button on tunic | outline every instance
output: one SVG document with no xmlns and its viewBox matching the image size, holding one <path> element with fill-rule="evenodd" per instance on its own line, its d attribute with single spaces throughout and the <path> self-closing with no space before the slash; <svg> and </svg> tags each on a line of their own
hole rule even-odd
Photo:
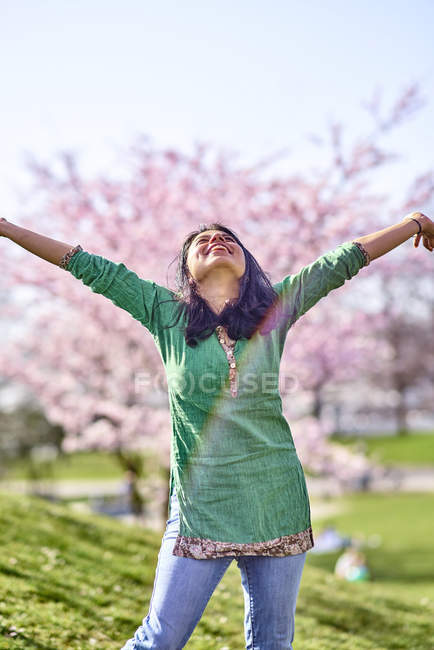
<svg viewBox="0 0 434 650">
<path fill-rule="evenodd" d="M 280 299 L 267 315 L 274 317 L 274 329 L 263 336 L 258 329 L 250 339 L 238 339 L 231 348 L 226 345 L 227 332 L 218 327 L 210 337 L 191 347 L 186 344 L 184 334 L 185 314 L 174 327 L 163 327 L 174 322 L 179 308 L 174 292 L 150 280 L 141 278 L 122 263 L 118 264 L 77 247 L 66 254 L 60 265 L 97 293 L 103 294 L 116 305 L 126 310 L 149 330 L 159 350 L 166 373 L 172 426 L 169 495 L 176 489 L 179 505 L 180 527 L 172 555 L 199 559 L 245 555 L 282 556 L 301 553 L 313 547 L 310 506 L 304 473 L 296 451 L 289 424 L 283 414 L 279 385 L 279 368 L 287 334 L 292 324 L 332 290 L 342 285 L 370 261 L 361 243 L 349 241 L 324 254 L 295 274 L 287 276 L 273 285 Z"/>
</svg>

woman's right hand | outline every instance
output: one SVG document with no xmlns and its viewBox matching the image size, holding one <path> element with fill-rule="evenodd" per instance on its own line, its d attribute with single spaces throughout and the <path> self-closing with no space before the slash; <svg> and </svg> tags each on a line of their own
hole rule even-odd
<svg viewBox="0 0 434 650">
<path fill-rule="evenodd" d="M 432 253 L 434 249 L 434 222 L 426 215 L 420 212 L 413 212 L 408 215 L 404 219 L 405 221 L 415 219 L 421 222 L 421 232 L 414 235 L 414 247 L 418 247 L 419 243 L 422 238 L 423 242 L 423 246 Z"/>
<path fill-rule="evenodd" d="M 0 236 L 6 236 L 3 231 L 2 228 L 2 224 L 4 223 L 8 223 L 8 222 L 5 218 L 1 217 L 0 220 Z"/>
</svg>

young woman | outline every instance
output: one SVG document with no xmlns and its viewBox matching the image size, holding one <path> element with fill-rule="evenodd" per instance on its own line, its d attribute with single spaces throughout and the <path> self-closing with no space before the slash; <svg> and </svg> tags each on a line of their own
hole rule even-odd
<svg viewBox="0 0 434 650">
<path fill-rule="evenodd" d="M 415 247 L 422 238 L 425 249 L 434 251 L 434 222 L 425 215 L 414 211 L 397 224 L 338 246 L 295 273 L 273 285 L 250 252 L 230 228 L 215 222 L 188 234 L 179 256 L 176 293 L 150 280 L 141 279 L 124 265 L 30 231 L 0 219 L 0 233 L 40 257 L 64 269 L 132 315 L 150 331 L 161 354 L 168 382 L 172 428 L 168 519 L 158 558 L 154 586 L 147 616 L 122 650 L 173 649 L 184 648 L 214 591 L 233 559 L 238 563 L 244 595 L 246 648 L 265 650 L 292 649 L 296 601 L 307 551 L 314 546 L 305 478 L 282 407 L 278 383 L 280 361 L 289 327 L 319 300 L 357 274 L 361 268 L 415 235 Z"/>
</svg>

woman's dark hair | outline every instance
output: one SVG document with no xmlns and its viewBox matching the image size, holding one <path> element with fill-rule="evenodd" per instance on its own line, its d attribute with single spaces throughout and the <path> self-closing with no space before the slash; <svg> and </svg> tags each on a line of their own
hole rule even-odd
<svg viewBox="0 0 434 650">
<path fill-rule="evenodd" d="M 167 327 L 172 327 L 177 324 L 183 313 L 187 316 L 184 334 L 188 345 L 195 347 L 199 340 L 208 338 L 219 324 L 223 325 L 227 329 L 229 337 L 235 340 L 242 338 L 250 338 L 258 328 L 262 335 L 268 333 L 274 327 L 276 320 L 275 316 L 270 318 L 270 313 L 274 312 L 273 306 L 277 300 L 278 296 L 271 283 L 268 276 L 261 268 L 254 256 L 244 246 L 236 234 L 228 227 L 220 223 L 201 224 L 198 229 L 188 234 L 177 257 L 178 261 L 176 276 L 177 293 L 175 299 L 179 304 L 179 308 L 176 321 Z M 219 230 L 227 233 L 239 244 L 245 254 L 245 271 L 240 280 L 239 295 L 237 300 L 227 303 L 219 315 L 212 311 L 205 300 L 196 292 L 194 280 L 190 285 L 187 261 L 188 252 L 194 238 L 202 232 L 209 230 Z"/>
</svg>

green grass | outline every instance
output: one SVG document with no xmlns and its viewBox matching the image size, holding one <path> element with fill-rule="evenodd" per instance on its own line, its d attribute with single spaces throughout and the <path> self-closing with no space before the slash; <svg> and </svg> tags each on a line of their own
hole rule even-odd
<svg viewBox="0 0 434 650">
<path fill-rule="evenodd" d="M 326 524 L 333 524 L 342 535 L 354 537 L 361 540 L 373 581 L 378 583 L 393 596 L 397 590 L 418 602 L 422 598 L 427 598 L 434 603 L 434 570 L 433 555 L 434 519 L 432 515 L 434 511 L 434 493 L 357 493 L 332 501 L 341 506 L 342 513 L 313 523 L 314 538 Z M 309 564 L 332 572 L 340 552 L 331 554 L 309 554 Z M 381 544 L 377 547 L 369 547 L 368 542 L 375 535 L 381 536 Z"/>
<path fill-rule="evenodd" d="M 132 636 L 148 609 L 162 533 L 126 526 L 107 517 L 79 515 L 62 506 L 35 498 L 0 493 L 0 648 L 19 650 L 52 650 L 79 649 L 117 650 Z M 429 546 L 433 534 L 420 538 L 429 530 L 428 521 L 433 502 L 413 494 L 414 499 L 390 504 L 399 512 L 390 517 L 389 540 L 377 562 L 376 575 L 386 582 L 351 584 L 337 578 L 326 570 L 312 565 L 320 558 L 309 554 L 302 580 L 297 606 L 295 648 L 299 650 L 387 650 L 391 649 L 432 650 L 434 605 L 406 593 L 405 584 L 414 576 L 417 581 L 422 574 L 422 567 L 405 559 L 410 553 Z M 243 598 L 237 564 L 233 561 L 210 601 L 187 647 L 196 650 L 245 649 L 243 626 Z M 363 530 L 378 530 L 388 505 L 379 498 L 379 517 L 371 523 L 373 495 L 364 503 L 364 494 L 361 498 L 349 499 L 354 511 L 338 518 L 348 527 L 359 525 Z M 418 517 L 405 521 L 412 507 L 421 509 Z M 396 578 L 393 591 L 388 586 L 394 573 Z M 11 626 L 16 626 L 16 637 L 10 637 Z M 412 539 L 411 525 L 419 525 Z M 426 560 L 426 554 L 421 554 L 421 566 Z M 406 580 L 398 579 L 402 572 Z"/>
<path fill-rule="evenodd" d="M 365 445 L 368 455 L 382 463 L 390 465 L 406 464 L 411 465 L 434 465 L 434 432 L 430 434 L 417 433 L 415 432 L 406 437 L 391 436 L 361 437 L 333 436 L 331 439 L 344 445 L 355 446 L 359 444 Z M 52 473 L 51 477 L 55 480 L 119 480 L 123 478 L 124 473 L 118 461 L 114 455 L 107 452 L 80 452 L 62 456 L 52 464 Z M 24 461 L 18 460 L 9 464 L 7 474 L 1 478 L 11 480 L 20 480 L 28 477 L 28 464 Z M 46 474 L 48 481 L 51 475 Z M 305 474 L 309 474 L 307 468 Z"/>
<path fill-rule="evenodd" d="M 361 445 L 366 447 L 366 453 L 372 458 L 387 465 L 434 465 L 434 433 L 415 433 L 405 436 L 386 436 L 366 437 L 332 436 L 332 440 L 348 446 L 354 446 Z"/>
<path fill-rule="evenodd" d="M 99 451 L 101 452 L 82 452 L 60 456 L 56 461 L 51 464 L 52 475 L 46 474 L 47 478 L 52 478 L 55 480 L 101 480 L 122 479 L 124 475 L 121 465 L 114 455 L 107 452 Z M 17 460 L 11 463 L 6 475 L 2 478 L 10 480 L 20 480 L 28 478 L 28 463 L 23 460 Z"/>
</svg>

